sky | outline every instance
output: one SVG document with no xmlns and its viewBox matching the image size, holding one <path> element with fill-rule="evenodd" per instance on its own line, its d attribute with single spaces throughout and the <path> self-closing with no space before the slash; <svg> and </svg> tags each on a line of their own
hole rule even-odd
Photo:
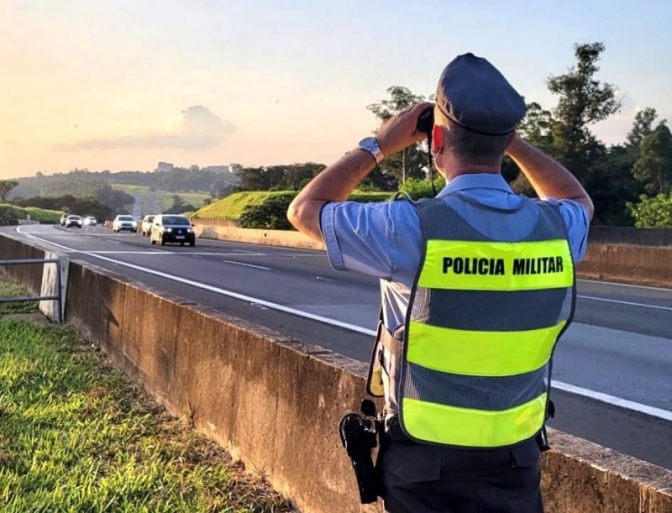
<svg viewBox="0 0 672 513">
<path fill-rule="evenodd" d="M 406 86 L 415 94 L 431 95 L 443 67 L 457 55 L 470 51 L 491 61 L 526 99 L 551 109 L 558 101 L 546 87 L 547 77 L 564 73 L 574 64 L 574 44 L 600 41 L 605 44 L 598 79 L 616 85 L 623 101 L 621 112 L 591 128 L 607 144 L 623 142 L 638 108 L 654 107 L 662 118 L 672 119 L 672 97 L 668 92 L 672 78 L 672 1 L 570 0 L 558 4 L 545 1 L 364 0 L 117 0 L 0 0 L 0 179 L 86 168 L 93 171 L 154 170 L 160 160 L 180 166 L 238 164 L 256 166 L 311 161 L 330 164 L 378 127 L 376 119 L 366 106 L 384 99 L 390 85 Z"/>
</svg>

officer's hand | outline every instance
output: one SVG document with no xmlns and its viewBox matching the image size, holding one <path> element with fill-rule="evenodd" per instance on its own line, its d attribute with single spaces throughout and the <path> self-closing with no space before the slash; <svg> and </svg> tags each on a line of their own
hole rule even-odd
<svg viewBox="0 0 672 513">
<path fill-rule="evenodd" d="M 382 125 L 377 135 L 380 148 L 384 155 L 388 157 L 416 143 L 426 139 L 426 134 L 421 132 L 416 132 L 416 127 L 419 116 L 423 111 L 429 107 L 433 108 L 434 104 L 430 102 L 426 102 L 414 105 L 396 114 Z"/>
</svg>

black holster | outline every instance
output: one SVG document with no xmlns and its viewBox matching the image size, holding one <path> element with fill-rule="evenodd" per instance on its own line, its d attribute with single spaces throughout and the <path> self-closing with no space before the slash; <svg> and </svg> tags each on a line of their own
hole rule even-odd
<svg viewBox="0 0 672 513">
<path fill-rule="evenodd" d="M 380 492 L 380 482 L 377 470 L 372 457 L 372 451 L 377 445 L 377 435 L 381 426 L 377 419 L 370 419 L 354 413 L 344 415 L 339 424 L 339 431 L 342 443 L 351 459 L 358 486 L 361 504 L 367 504 L 376 502 Z"/>
<path fill-rule="evenodd" d="M 544 423 L 541 430 L 538 434 L 536 438 L 538 444 L 541 451 L 542 452 L 548 451 L 550 448 L 547 435 L 546 426 Z M 549 400 L 549 405 L 548 412 L 546 416 L 546 421 L 549 418 L 553 418 L 555 414 L 555 407 L 553 402 Z"/>
</svg>

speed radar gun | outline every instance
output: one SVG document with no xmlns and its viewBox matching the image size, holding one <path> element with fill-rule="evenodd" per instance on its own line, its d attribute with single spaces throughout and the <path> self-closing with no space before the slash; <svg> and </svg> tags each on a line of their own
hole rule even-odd
<svg viewBox="0 0 672 513">
<path fill-rule="evenodd" d="M 376 502 L 379 495 L 379 480 L 372 456 L 372 451 L 377 445 L 378 434 L 382 427 L 382 419 L 377 417 L 375 404 L 371 400 L 365 399 L 360 406 L 362 414 L 350 413 L 344 416 L 339 423 L 339 432 L 343 446 L 351 460 L 359 490 L 361 504 L 367 504 Z"/>
</svg>

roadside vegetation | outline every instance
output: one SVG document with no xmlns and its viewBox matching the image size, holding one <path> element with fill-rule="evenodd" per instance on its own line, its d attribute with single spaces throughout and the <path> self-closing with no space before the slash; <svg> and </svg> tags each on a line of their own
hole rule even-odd
<svg viewBox="0 0 672 513">
<path fill-rule="evenodd" d="M 286 218 L 287 208 L 299 191 L 287 190 L 285 191 L 250 191 L 235 193 L 223 199 L 201 208 L 192 215 L 192 219 L 204 221 L 212 220 L 216 221 L 225 220 L 238 221 L 241 227 L 246 228 L 269 229 L 292 229 Z M 408 179 L 399 189 L 415 199 L 433 196 L 431 184 L 427 181 L 412 179 Z M 394 193 L 390 192 L 370 191 L 357 191 L 350 196 L 348 200 L 362 202 L 387 201 L 393 197 Z M 437 191 L 441 189 L 445 183 L 441 180 L 436 180 L 435 185 Z"/>
<path fill-rule="evenodd" d="M 27 313 L 33 313 L 39 311 L 37 302 L 12 302 L 10 303 L 0 303 L 0 315 Z M 22 287 L 11 282 L 0 278 L 0 298 L 9 298 L 28 297 L 32 295 Z"/>
<path fill-rule="evenodd" d="M 8 225 L 17 224 L 18 219 L 25 220 L 29 214 L 32 220 L 47 224 L 54 223 L 58 223 L 60 218 L 61 212 L 34 207 L 23 207 L 7 204 L 0 204 L 0 225 Z"/>
<path fill-rule="evenodd" d="M 216 512 L 239 513 L 292 511 L 286 502 L 268 487 L 261 477 L 248 475 L 218 446 L 182 422 L 169 415 L 109 365 L 102 354 L 83 342 L 71 328 L 44 323 L 31 323 L 14 319 L 0 319 L 0 512 L 15 513 L 31 511 L 148 512 Z M 0 296 L 10 293 L 26 294 L 15 286 L 0 282 Z"/>
</svg>

